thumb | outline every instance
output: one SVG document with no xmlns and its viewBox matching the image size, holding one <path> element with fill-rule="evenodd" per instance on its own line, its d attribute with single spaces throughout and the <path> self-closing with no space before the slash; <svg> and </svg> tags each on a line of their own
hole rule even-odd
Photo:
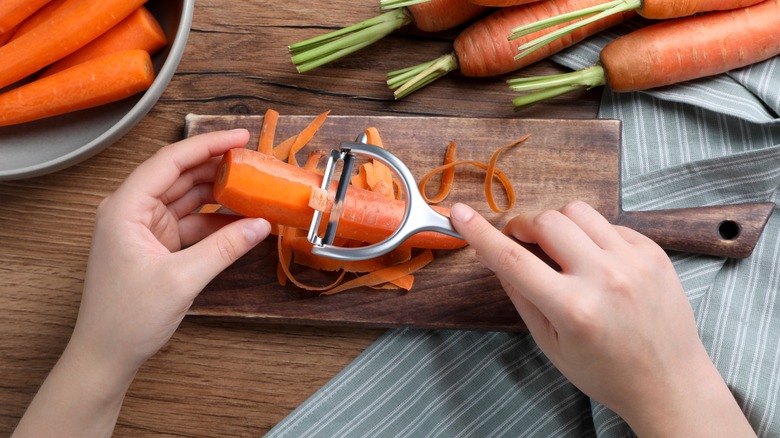
<svg viewBox="0 0 780 438">
<path fill-rule="evenodd" d="M 197 243 L 178 253 L 185 260 L 180 260 L 181 264 L 191 274 L 187 277 L 193 281 L 192 286 L 197 286 L 196 293 L 206 286 L 212 279 L 262 241 L 270 234 L 271 226 L 267 220 L 259 218 L 248 218 L 238 220 L 226 225 Z"/>
</svg>

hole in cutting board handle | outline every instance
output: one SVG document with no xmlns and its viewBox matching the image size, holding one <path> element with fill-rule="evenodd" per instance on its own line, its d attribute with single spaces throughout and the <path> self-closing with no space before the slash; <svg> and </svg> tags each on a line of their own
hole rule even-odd
<svg viewBox="0 0 780 438">
<path fill-rule="evenodd" d="M 732 220 L 725 220 L 720 223 L 718 230 L 720 237 L 725 240 L 734 240 L 739 237 L 741 228 L 739 224 Z"/>
</svg>

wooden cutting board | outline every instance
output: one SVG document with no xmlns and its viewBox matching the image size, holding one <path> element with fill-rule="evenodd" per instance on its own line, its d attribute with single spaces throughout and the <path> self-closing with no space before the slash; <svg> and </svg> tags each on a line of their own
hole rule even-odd
<svg viewBox="0 0 780 438">
<path fill-rule="evenodd" d="M 418 178 L 441 164 L 446 146 L 451 141 L 458 142 L 458 160 L 488 161 L 496 148 L 531 134 L 525 142 L 505 152 L 497 165 L 514 183 L 517 201 L 512 211 L 502 214 L 490 212 L 483 190 L 484 172 L 475 168 L 458 168 L 452 194 L 443 204 L 448 206 L 457 201 L 466 202 L 481 212 L 499 229 L 511 218 L 522 211 L 530 212 L 559 207 L 578 199 L 588 202 L 615 224 L 623 217 L 620 202 L 620 121 L 598 119 L 572 120 L 345 116 L 331 115 L 310 144 L 299 156 L 302 160 L 310 149 L 331 150 L 344 141 L 351 141 L 367 127 L 377 127 L 388 149 L 404 161 Z M 382 291 L 358 289 L 331 296 L 319 296 L 290 285 L 283 287 L 276 282 L 276 239 L 269 239 L 218 276 L 197 298 L 189 313 L 193 317 L 241 318 L 273 323 L 391 327 L 474 329 L 517 331 L 526 328 L 493 274 L 476 262 L 471 249 L 437 252 L 434 262 L 416 275 L 414 287 L 410 292 Z M 247 147 L 255 148 L 263 116 L 212 116 L 190 115 L 186 118 L 185 137 L 220 129 L 247 128 L 253 134 Z M 281 116 L 277 130 L 276 144 L 300 131 L 314 116 Z M 301 279 L 322 284 L 332 279 L 327 273 L 300 272 Z M 506 201 L 500 186 L 494 190 L 499 204 Z"/>
</svg>

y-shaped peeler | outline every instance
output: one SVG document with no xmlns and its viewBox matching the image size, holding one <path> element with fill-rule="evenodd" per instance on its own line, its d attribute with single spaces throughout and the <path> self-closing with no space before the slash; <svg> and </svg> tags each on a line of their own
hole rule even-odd
<svg viewBox="0 0 780 438">
<path fill-rule="evenodd" d="M 392 251 L 414 234 L 425 231 L 435 231 L 458 238 L 462 238 L 453 228 L 449 218 L 437 212 L 430 207 L 417 189 L 414 177 L 406 165 L 397 157 L 383 148 L 366 143 L 366 134 L 361 134 L 355 142 L 345 142 L 340 144 L 340 148 L 331 151 L 323 177 L 321 189 L 328 190 L 334 176 L 336 167 L 339 161 L 344 162 L 336 191 L 334 201 L 324 235 L 320 237 L 318 233 L 322 217 L 322 211 L 315 211 L 308 235 L 308 240 L 313 244 L 312 253 L 318 255 L 340 260 L 362 260 L 377 257 Z M 335 237 L 350 179 L 357 154 L 375 159 L 386 165 L 399 178 L 406 202 L 406 208 L 401 224 L 396 231 L 383 241 L 366 246 L 346 248 L 332 245 Z"/>
</svg>

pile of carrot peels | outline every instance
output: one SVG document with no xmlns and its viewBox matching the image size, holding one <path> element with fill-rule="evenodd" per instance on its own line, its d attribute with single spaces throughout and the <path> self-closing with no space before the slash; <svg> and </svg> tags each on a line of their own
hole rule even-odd
<svg viewBox="0 0 780 438">
<path fill-rule="evenodd" d="M 290 283 L 302 289 L 319 292 L 326 296 L 361 287 L 410 291 L 414 283 L 414 274 L 434 260 L 432 249 L 415 249 L 408 245 L 404 245 L 385 255 L 372 259 L 357 261 L 341 261 L 314 255 L 311 251 L 312 245 L 307 238 L 308 230 L 276 223 L 271 232 L 277 235 L 277 277 L 280 285 L 284 286 Z M 515 201 L 514 191 L 508 177 L 495 167 L 501 152 L 525 141 L 526 137 L 497 149 L 487 164 L 474 161 L 456 161 L 456 142 L 449 143 L 442 166 L 430 171 L 420 182 L 420 191 L 429 203 L 437 203 L 445 199 L 453 186 L 456 166 L 471 165 L 486 170 L 485 191 L 489 206 L 496 212 L 505 212 L 511 209 Z M 325 153 L 313 149 L 301 165 L 295 157 L 312 139 L 328 117 L 329 110 L 315 117 L 302 131 L 274 145 L 279 115 L 277 111 L 270 109 L 265 112 L 256 151 L 270 158 L 272 164 L 276 159 L 320 176 L 325 172 L 317 167 Z M 401 198 L 400 184 L 394 179 L 392 170 L 378 160 L 368 160 L 360 165 L 357 172 L 350 177 L 350 183 L 356 188 L 369 191 L 393 201 Z M 293 271 L 293 265 L 338 274 L 332 283 L 325 285 L 311 285 L 297 279 Z M 329 204 L 327 191 L 314 187 L 308 204 L 311 208 L 325 212 Z M 493 178 L 498 180 L 507 195 L 507 206 L 500 208 L 493 195 Z M 364 130 L 369 144 L 384 147 L 380 134 L 374 126 Z M 442 174 L 438 191 L 432 198 L 425 195 L 425 186 L 438 173 Z M 363 246 L 365 242 L 338 236 L 333 245 L 344 247 Z M 220 206 L 212 204 L 201 207 L 200 213 L 218 212 Z"/>
</svg>

